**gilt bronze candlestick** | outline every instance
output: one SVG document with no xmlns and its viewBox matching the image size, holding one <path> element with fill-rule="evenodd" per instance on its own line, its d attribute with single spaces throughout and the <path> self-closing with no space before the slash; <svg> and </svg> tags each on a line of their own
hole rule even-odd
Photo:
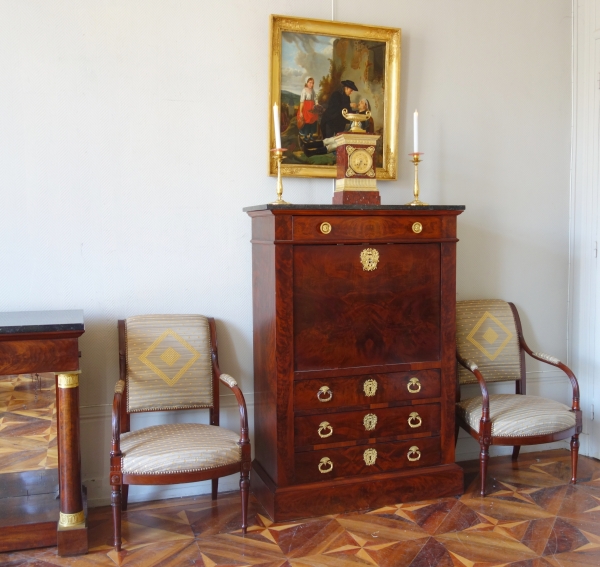
<svg viewBox="0 0 600 567">
<path fill-rule="evenodd" d="M 276 148 L 271 150 L 273 153 L 273 159 L 275 159 L 277 163 L 277 199 L 269 204 L 275 205 L 290 204 L 282 199 L 283 189 L 282 179 L 281 174 L 281 164 L 283 157 L 286 148 Z"/>
<path fill-rule="evenodd" d="M 419 190 L 418 171 L 418 165 L 421 161 L 420 156 L 424 154 L 420 152 L 415 152 L 409 154 L 412 158 L 414 166 L 415 174 L 413 192 L 414 196 L 414 200 L 406 205 L 413 206 L 427 206 L 428 204 L 419 200 L 419 196 L 420 188 Z"/>
</svg>

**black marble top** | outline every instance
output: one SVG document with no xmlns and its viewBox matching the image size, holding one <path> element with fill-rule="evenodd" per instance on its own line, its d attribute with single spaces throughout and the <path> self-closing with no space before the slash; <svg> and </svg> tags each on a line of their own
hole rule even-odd
<svg viewBox="0 0 600 567">
<path fill-rule="evenodd" d="M 430 211 L 453 210 L 461 211 L 465 210 L 465 205 L 433 205 L 421 206 L 399 205 L 339 205 L 317 204 L 294 204 L 278 205 L 270 204 L 255 205 L 243 208 L 243 212 L 249 212 L 267 210 L 313 210 L 317 211 L 338 210 L 346 210 L 350 211 L 355 210 L 412 210 L 416 212 L 423 211 Z"/>
<path fill-rule="evenodd" d="M 17 312 L 0 312 L 0 334 L 5 334 L 68 331 L 84 331 L 84 325 L 83 310 L 64 310 L 60 311 L 39 311 Z"/>
</svg>

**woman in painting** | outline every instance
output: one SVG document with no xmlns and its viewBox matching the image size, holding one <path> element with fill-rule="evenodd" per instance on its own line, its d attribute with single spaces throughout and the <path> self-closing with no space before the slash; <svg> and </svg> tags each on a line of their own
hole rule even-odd
<svg viewBox="0 0 600 567">
<path fill-rule="evenodd" d="M 318 117 L 314 110 L 315 104 L 314 79 L 310 76 L 306 81 L 300 96 L 300 102 L 297 114 L 297 122 L 300 138 L 303 143 L 313 141 L 316 136 L 317 130 L 317 121 Z"/>
<path fill-rule="evenodd" d="M 370 134 L 374 134 L 374 122 L 372 117 L 369 118 L 361 122 L 361 127 L 366 133 Z M 371 107 L 369 102 L 365 97 L 359 101 L 357 109 L 359 114 L 366 114 L 367 111 L 371 111 Z"/>
</svg>

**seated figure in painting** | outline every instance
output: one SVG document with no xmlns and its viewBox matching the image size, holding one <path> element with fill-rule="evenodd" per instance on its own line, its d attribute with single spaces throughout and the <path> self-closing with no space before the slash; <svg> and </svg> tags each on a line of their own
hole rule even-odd
<svg viewBox="0 0 600 567">
<path fill-rule="evenodd" d="M 322 116 L 321 121 L 321 130 L 324 138 L 329 138 L 333 137 L 338 133 L 344 131 L 348 123 L 342 114 L 343 108 L 350 112 L 358 105 L 351 103 L 350 98 L 351 93 L 358 90 L 356 84 L 350 80 L 341 80 L 342 89 L 334 92 L 329 99 L 327 107 Z"/>
<path fill-rule="evenodd" d="M 361 122 L 361 128 L 368 134 L 374 134 L 374 122 L 372 116 L 367 119 Z M 371 111 L 371 106 L 368 99 L 364 98 L 359 101 L 357 109 L 359 114 L 366 114 L 367 111 Z"/>
</svg>

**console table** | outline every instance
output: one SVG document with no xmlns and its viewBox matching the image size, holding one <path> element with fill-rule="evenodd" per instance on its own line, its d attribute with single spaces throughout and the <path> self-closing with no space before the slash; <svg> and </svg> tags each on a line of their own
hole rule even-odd
<svg viewBox="0 0 600 567">
<path fill-rule="evenodd" d="M 49 311 L 0 313 L 0 375 L 43 373 L 53 372 L 56 377 L 59 504 L 53 498 L 37 499 L 26 493 L 7 499 L 0 512 L 0 552 L 12 550 L 56 545 L 60 556 L 86 554 L 88 547 L 87 529 L 81 481 L 80 461 L 79 404 L 79 356 L 78 339 L 84 332 L 83 311 L 79 310 Z"/>
<path fill-rule="evenodd" d="M 455 341 L 456 286 L 455 281 L 456 221 L 464 206 L 269 205 L 244 208 L 252 219 L 255 433 L 251 488 L 273 520 L 278 521 L 372 508 L 396 503 L 457 495 L 463 492 L 463 472 L 454 461 L 455 432 L 454 409 L 456 382 Z"/>
</svg>

